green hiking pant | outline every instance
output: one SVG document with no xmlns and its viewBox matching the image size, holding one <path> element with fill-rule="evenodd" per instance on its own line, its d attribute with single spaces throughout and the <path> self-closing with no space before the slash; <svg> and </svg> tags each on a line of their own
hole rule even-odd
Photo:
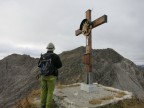
<svg viewBox="0 0 144 108">
<path fill-rule="evenodd" d="M 50 107 L 52 103 L 54 89 L 55 87 L 56 77 L 51 75 L 52 76 L 41 76 L 41 106 L 46 106 L 46 108 L 52 108 Z"/>
</svg>

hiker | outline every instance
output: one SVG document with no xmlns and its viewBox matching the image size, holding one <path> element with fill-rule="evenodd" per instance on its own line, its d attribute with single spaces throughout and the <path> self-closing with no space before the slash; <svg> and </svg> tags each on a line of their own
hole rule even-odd
<svg viewBox="0 0 144 108">
<path fill-rule="evenodd" d="M 41 80 L 41 108 L 51 108 L 51 106 L 53 98 L 53 94 L 55 86 L 56 80 L 58 76 L 58 69 L 62 67 L 62 63 L 59 56 L 53 52 L 55 49 L 55 47 L 53 43 L 49 43 L 47 47 L 46 46 L 47 52 L 45 54 L 41 54 L 41 55 L 40 59 L 38 63 L 38 67 L 42 68 L 41 69 L 41 78 L 40 76 Z M 44 64 L 48 64 L 47 66 L 43 64 L 45 63 L 43 62 L 47 62 Z M 50 61 L 50 65 L 49 63 Z M 47 67 L 44 67 L 45 66 Z"/>
</svg>

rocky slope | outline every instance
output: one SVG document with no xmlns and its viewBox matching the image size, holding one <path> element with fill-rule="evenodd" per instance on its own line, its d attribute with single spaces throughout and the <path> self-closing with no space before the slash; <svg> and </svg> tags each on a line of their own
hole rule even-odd
<svg viewBox="0 0 144 108">
<path fill-rule="evenodd" d="M 137 97 L 141 100 L 144 100 L 144 76 L 142 72 L 134 63 L 127 59 L 122 56 L 112 49 L 108 48 L 109 49 L 105 49 L 93 50 L 93 78 L 94 82 L 97 82 L 103 85 L 115 87 L 119 89 L 126 90 L 134 93 L 136 97 Z M 0 108 L 11 108 L 12 105 L 18 100 L 22 98 L 28 94 L 32 89 L 39 88 L 39 82 L 35 77 L 39 70 L 37 66 L 38 59 L 33 58 L 27 55 L 23 55 L 13 54 L 1 60 L 0 61 Z M 59 70 L 59 81 L 64 84 L 68 84 L 73 83 L 80 82 L 84 81 L 85 73 L 83 69 L 84 65 L 82 64 L 81 59 L 82 56 L 85 52 L 85 47 L 80 47 L 70 51 L 66 51 L 60 54 L 61 59 L 63 63 L 63 67 Z"/>
<path fill-rule="evenodd" d="M 39 83 L 37 79 L 35 78 L 36 74 L 38 71 L 36 65 L 37 67 L 37 61 L 38 59 L 31 58 L 30 56 L 26 55 L 21 55 L 13 54 L 9 56 L 0 61 L 0 108 L 11 108 L 13 104 L 15 104 L 16 101 L 22 98 L 28 94 L 33 89 L 34 89 L 39 86 Z"/>
<path fill-rule="evenodd" d="M 110 86 L 120 89 L 129 91 L 134 93 L 136 97 L 137 97 L 141 100 L 144 100 L 144 79 L 143 72 L 131 61 L 125 58 L 112 49 L 108 48 L 109 49 L 103 49 L 93 50 L 93 78 L 94 82 L 97 82 L 103 85 Z M 80 47 L 71 51 L 61 53 L 60 55 L 64 65 L 60 70 L 60 81 L 63 83 L 74 83 L 83 81 L 83 79 L 85 74 L 86 73 L 82 71 L 83 69 L 83 65 L 81 62 L 81 56 L 85 53 L 85 49 L 84 47 Z"/>
</svg>

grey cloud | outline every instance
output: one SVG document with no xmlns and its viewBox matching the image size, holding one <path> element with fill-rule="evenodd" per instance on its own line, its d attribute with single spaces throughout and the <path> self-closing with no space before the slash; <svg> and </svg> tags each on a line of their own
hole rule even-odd
<svg viewBox="0 0 144 108">
<path fill-rule="evenodd" d="M 2 58 L 4 56 L 9 55 L 15 53 L 22 54 L 26 54 L 31 55 L 35 57 L 39 57 L 40 53 L 43 52 L 41 49 L 39 49 L 27 47 L 15 46 L 11 44 L 7 44 L 4 43 L 0 44 L 0 58 Z"/>
<path fill-rule="evenodd" d="M 88 9 L 92 9 L 92 20 L 101 16 L 104 14 L 108 14 L 108 23 L 100 26 L 94 29 L 92 35 L 93 33 L 93 48 L 97 48 L 97 49 L 110 47 L 114 49 L 124 56 L 132 60 L 136 60 L 144 59 L 144 50 L 142 49 L 144 38 L 144 30 L 143 32 L 144 25 L 143 18 L 144 20 L 144 15 L 142 14 L 144 9 L 143 5 L 144 1 L 140 0 L 139 1 L 135 0 L 118 0 L 120 1 L 112 0 L 107 1 L 103 0 L 96 0 L 98 1 L 93 0 L 89 1 L 77 0 L 59 0 L 61 1 L 53 0 L 21 0 L 17 1 L 17 0 L 11 1 L 0 1 L 0 43 L 11 43 L 11 45 L 4 45 L 0 44 L 0 52 L 7 55 L 10 52 L 16 51 L 19 53 L 25 53 L 29 54 L 33 56 L 39 56 L 39 54 L 45 52 L 45 46 L 50 42 L 54 42 L 56 46 L 56 53 L 60 53 L 63 51 L 69 50 L 80 46 L 85 45 L 85 37 L 81 35 L 76 37 L 74 31 L 79 28 L 80 23 L 85 17 L 85 11 Z M 19 48 L 18 45 L 31 45 L 34 47 L 23 48 Z"/>
</svg>

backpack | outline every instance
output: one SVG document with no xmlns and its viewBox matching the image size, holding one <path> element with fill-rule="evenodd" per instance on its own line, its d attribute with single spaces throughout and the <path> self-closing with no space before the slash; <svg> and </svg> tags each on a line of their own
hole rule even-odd
<svg viewBox="0 0 144 108">
<path fill-rule="evenodd" d="M 52 59 L 51 54 L 44 54 L 46 55 L 41 55 L 40 65 L 39 65 L 41 73 L 41 75 L 48 76 L 49 75 L 53 75 L 55 73 L 55 69 Z"/>
</svg>

